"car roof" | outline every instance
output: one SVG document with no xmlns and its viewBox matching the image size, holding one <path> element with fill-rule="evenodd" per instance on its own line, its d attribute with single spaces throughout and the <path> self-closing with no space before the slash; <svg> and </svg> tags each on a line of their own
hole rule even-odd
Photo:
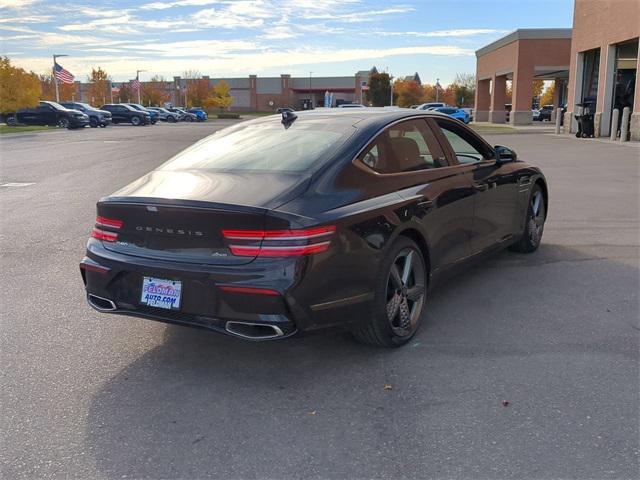
<svg viewBox="0 0 640 480">
<path fill-rule="evenodd" d="M 381 128 L 398 120 L 421 117 L 444 118 L 451 118 L 441 112 L 400 108 L 367 107 L 367 108 L 320 108 L 315 110 L 299 111 L 294 112 L 297 117 L 296 122 L 316 121 L 320 120 L 348 126 L 355 126 L 356 128 L 373 127 L 377 127 Z M 258 123 L 281 122 L 282 118 L 281 114 L 276 114 L 245 122 L 248 123 Z"/>
</svg>

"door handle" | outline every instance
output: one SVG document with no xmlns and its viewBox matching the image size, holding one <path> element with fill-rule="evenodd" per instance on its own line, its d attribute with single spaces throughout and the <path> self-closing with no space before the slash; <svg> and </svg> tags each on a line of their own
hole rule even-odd
<svg viewBox="0 0 640 480">
<path fill-rule="evenodd" d="M 473 183 L 473 186 L 475 190 L 482 192 L 486 191 L 489 189 L 489 185 L 485 183 Z"/>
</svg>

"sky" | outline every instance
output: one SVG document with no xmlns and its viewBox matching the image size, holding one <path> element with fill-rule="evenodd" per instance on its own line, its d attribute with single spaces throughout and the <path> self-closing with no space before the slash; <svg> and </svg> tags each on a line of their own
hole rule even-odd
<svg viewBox="0 0 640 480">
<path fill-rule="evenodd" d="M 180 0 L 162 1 L 146 0 L 62 1 L 40 0 L 0 0 L 0 54 L 8 57 L 17 65 L 37 73 L 51 72 L 52 54 L 68 54 L 58 62 L 83 82 L 94 68 L 100 66 L 117 82 L 135 78 L 136 70 L 147 70 L 139 75 L 143 81 L 157 74 L 169 79 L 186 71 L 197 71 L 214 78 L 239 77 L 255 74 L 262 76 L 277 76 L 283 73 L 300 76 L 348 76 L 375 66 L 397 77 L 418 72 L 423 82 L 448 84 L 460 73 L 475 73 L 475 50 L 518 28 L 568 28 L 572 26 L 573 0 Z"/>
</svg>

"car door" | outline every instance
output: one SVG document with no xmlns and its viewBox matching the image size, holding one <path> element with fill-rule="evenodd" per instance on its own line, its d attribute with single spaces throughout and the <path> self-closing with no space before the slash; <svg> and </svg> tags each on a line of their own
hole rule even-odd
<svg viewBox="0 0 640 480">
<path fill-rule="evenodd" d="M 58 120 L 57 117 L 57 111 L 54 107 L 50 105 L 45 103 L 37 107 L 38 113 L 38 125 L 56 125 Z"/>
<path fill-rule="evenodd" d="M 126 113 L 130 111 L 125 107 L 121 105 L 116 105 L 111 108 L 113 108 L 112 113 L 112 120 L 119 122 L 126 122 L 130 121 Z"/>
<path fill-rule="evenodd" d="M 380 181 L 392 185 L 400 196 L 408 201 L 400 214 L 410 221 L 418 224 L 428 243 L 432 274 L 470 256 L 470 237 L 473 220 L 473 193 L 470 182 L 458 166 L 449 163 L 441 146 L 424 117 L 400 122 L 389 127 L 362 153 L 360 158 L 363 163 L 380 174 Z"/>
<path fill-rule="evenodd" d="M 474 189 L 474 214 L 471 241 L 471 250 L 473 254 L 478 253 L 508 240 L 519 232 L 514 231 L 514 226 L 520 224 L 517 220 L 518 210 L 518 189 L 517 168 L 511 163 L 500 164 L 496 162 L 495 153 L 492 147 L 470 129 L 459 122 L 444 118 L 437 118 L 432 121 L 437 124 L 440 141 L 450 160 L 458 163 Z"/>
</svg>

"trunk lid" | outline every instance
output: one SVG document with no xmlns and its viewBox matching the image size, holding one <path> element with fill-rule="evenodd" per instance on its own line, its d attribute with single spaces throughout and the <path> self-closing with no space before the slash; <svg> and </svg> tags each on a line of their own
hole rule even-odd
<svg viewBox="0 0 640 480">
<path fill-rule="evenodd" d="M 157 198 L 149 201 L 142 203 L 99 202 L 98 207 L 98 216 L 121 221 L 123 225 L 116 230 L 110 229 L 118 234 L 116 241 L 104 241 L 103 245 L 107 250 L 129 255 L 177 262 L 219 265 L 239 265 L 251 262 L 255 257 L 242 257 L 232 255 L 224 240 L 222 233 L 222 229 L 264 230 L 266 209 L 243 209 L 236 206 L 232 209 L 219 206 L 168 205 L 164 203 L 158 203 Z"/>
</svg>

